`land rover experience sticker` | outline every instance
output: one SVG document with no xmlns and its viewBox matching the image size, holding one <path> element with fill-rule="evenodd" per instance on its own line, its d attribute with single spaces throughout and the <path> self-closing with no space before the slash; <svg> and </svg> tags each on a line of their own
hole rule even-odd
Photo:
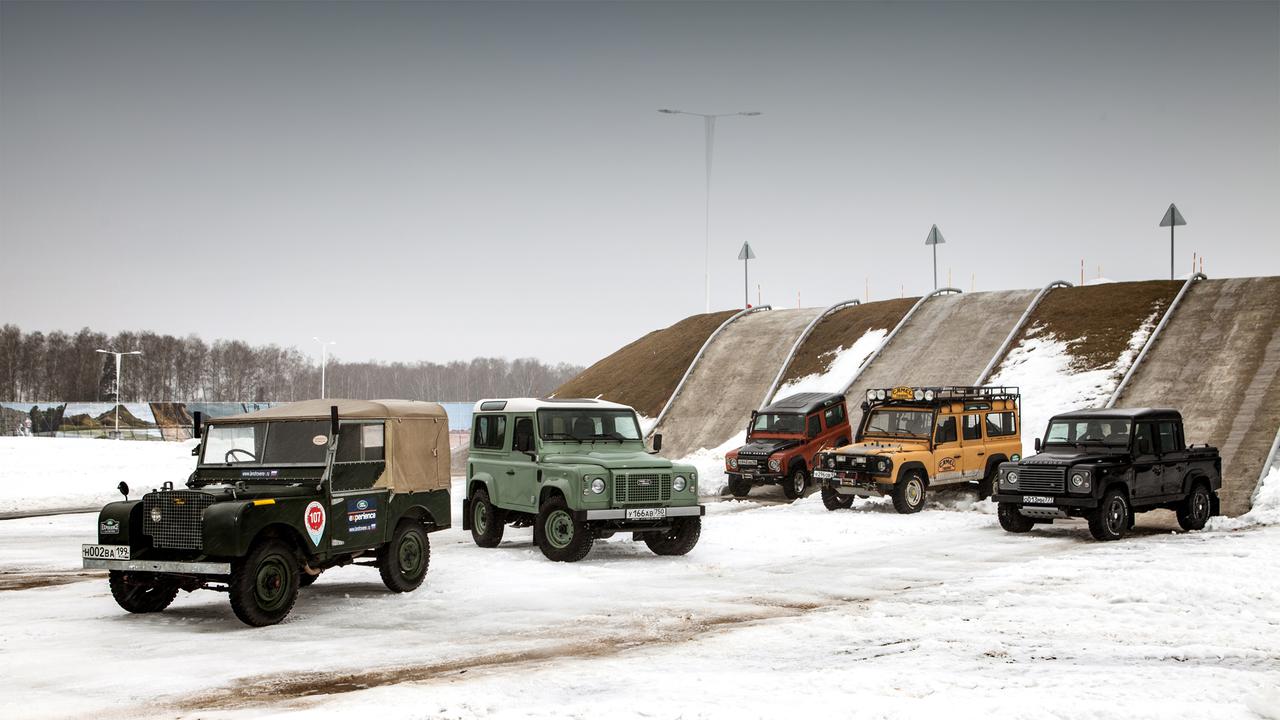
<svg viewBox="0 0 1280 720">
<path fill-rule="evenodd" d="M 364 497 L 362 498 L 348 498 L 347 505 L 348 533 L 353 533 L 373 531 L 377 529 L 377 497 Z"/>
</svg>

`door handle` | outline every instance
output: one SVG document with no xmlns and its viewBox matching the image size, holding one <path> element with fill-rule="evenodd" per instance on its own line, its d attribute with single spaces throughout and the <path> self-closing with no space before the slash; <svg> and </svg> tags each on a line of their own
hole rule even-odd
<svg viewBox="0 0 1280 720">
<path fill-rule="evenodd" d="M 981 456 L 985 455 L 985 451 L 981 451 L 976 453 L 977 456 Z"/>
<path fill-rule="evenodd" d="M 507 475 L 514 475 L 515 473 L 513 469 L 508 469 L 506 472 Z"/>
<path fill-rule="evenodd" d="M 1162 466 L 1157 465 L 1152 468 L 1154 474 L 1162 474 L 1163 470 Z"/>
</svg>

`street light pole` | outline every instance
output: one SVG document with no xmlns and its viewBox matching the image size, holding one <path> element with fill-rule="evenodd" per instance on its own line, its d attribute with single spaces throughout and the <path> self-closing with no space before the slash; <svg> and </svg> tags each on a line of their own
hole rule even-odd
<svg viewBox="0 0 1280 720">
<path fill-rule="evenodd" d="M 704 121 L 705 143 L 705 165 L 706 175 L 705 179 L 704 236 L 704 280 L 705 312 L 711 313 L 710 280 L 710 202 L 715 123 L 718 117 L 738 116 L 751 117 L 761 115 L 758 111 L 712 114 L 707 114 L 664 108 L 657 111 L 666 114 L 680 114 L 701 117 Z"/>
<path fill-rule="evenodd" d="M 142 351 L 137 351 L 119 352 L 101 349 L 96 349 L 98 353 L 113 355 L 115 359 L 115 367 L 116 371 L 115 380 L 115 433 L 116 439 L 120 439 L 120 413 L 122 378 L 122 356 L 127 355 L 142 355 Z"/>
<path fill-rule="evenodd" d="M 313 339 L 320 344 L 322 353 L 321 362 L 321 371 L 320 398 L 323 399 L 326 397 L 326 381 L 327 347 L 331 345 L 335 345 L 337 341 L 323 341 L 319 338 L 313 336 Z"/>
</svg>

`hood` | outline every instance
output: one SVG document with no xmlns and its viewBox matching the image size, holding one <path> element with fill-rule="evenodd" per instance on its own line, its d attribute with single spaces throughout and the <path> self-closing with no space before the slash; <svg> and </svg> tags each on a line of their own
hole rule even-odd
<svg viewBox="0 0 1280 720">
<path fill-rule="evenodd" d="M 1071 448 L 1063 448 L 1052 451 L 1044 452 L 1023 458 L 1020 462 L 1021 465 L 1034 466 L 1060 466 L 1080 464 L 1093 464 L 1116 460 L 1122 457 L 1123 453 L 1113 452 L 1093 452 Z"/>
<path fill-rule="evenodd" d="M 736 450 L 739 456 L 745 455 L 750 456 L 767 456 L 776 452 L 800 445 L 802 441 L 796 439 L 778 438 L 755 438 Z"/>
<path fill-rule="evenodd" d="M 544 462 L 560 464 L 587 464 L 600 466 L 610 470 L 619 469 L 672 469 L 673 463 L 665 458 L 642 451 L 632 451 L 620 450 L 606 451 L 599 449 L 589 452 L 580 452 L 560 454 L 545 454 L 540 457 Z"/>
<path fill-rule="evenodd" d="M 913 451 L 923 449 L 926 445 L 923 441 L 918 443 L 906 442 L 869 441 L 843 447 L 836 451 L 840 454 L 849 455 L 874 456 L 888 455 L 905 451 Z"/>
<path fill-rule="evenodd" d="M 230 483 L 215 482 L 195 488 L 175 487 L 174 491 L 199 493 L 213 497 L 215 502 L 234 500 L 243 500 L 316 495 L 314 485 L 297 486 L 278 484 L 273 485 L 265 484 L 246 484 L 242 489 Z M 163 495 L 165 491 L 152 489 L 142 495 Z"/>
</svg>

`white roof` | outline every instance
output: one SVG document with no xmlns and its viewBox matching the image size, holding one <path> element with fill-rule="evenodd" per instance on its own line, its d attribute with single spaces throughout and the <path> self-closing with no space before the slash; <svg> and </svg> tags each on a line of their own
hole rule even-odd
<svg viewBox="0 0 1280 720">
<path fill-rule="evenodd" d="M 495 405 L 490 405 L 487 411 L 516 412 L 533 412 L 540 409 L 611 409 L 633 411 L 630 406 L 598 399 L 510 398 L 492 398 L 479 400 L 474 406 L 473 412 L 484 412 L 484 406 L 489 403 L 506 403 L 500 409 Z"/>
</svg>

